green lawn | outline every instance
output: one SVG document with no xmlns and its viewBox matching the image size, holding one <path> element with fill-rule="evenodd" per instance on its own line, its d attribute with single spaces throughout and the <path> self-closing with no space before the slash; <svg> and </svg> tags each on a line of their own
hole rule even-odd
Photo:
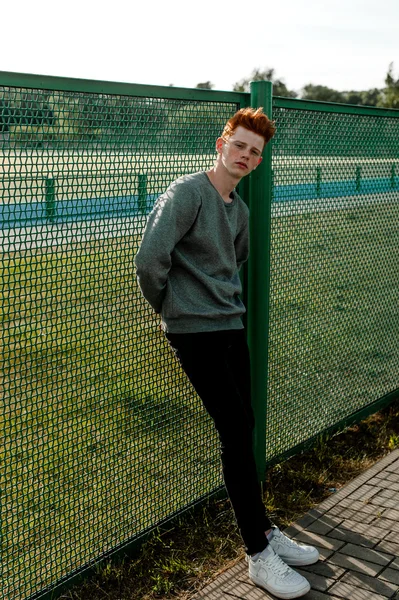
<svg viewBox="0 0 399 600">
<path fill-rule="evenodd" d="M 131 238 L 118 238 L 55 251 L 33 252 L 3 256 L 2 271 L 3 289 L 1 307 L 2 326 L 3 398 L 0 421 L 4 437 L 2 459 L 7 467 L 2 478 L 3 572 L 6 582 L 6 598 L 23 598 L 131 537 L 211 490 L 221 482 L 215 436 L 208 418 L 187 384 L 150 312 L 141 298 L 134 280 L 133 257 L 137 250 L 137 241 Z"/>
<path fill-rule="evenodd" d="M 272 220 L 272 256 L 268 412 L 268 458 L 278 455 L 373 401 L 398 388 L 399 376 L 399 258 L 397 250 L 399 243 L 399 198 L 393 195 L 376 197 L 377 204 L 364 204 L 360 198 L 357 205 L 344 210 L 292 215 Z"/>
</svg>

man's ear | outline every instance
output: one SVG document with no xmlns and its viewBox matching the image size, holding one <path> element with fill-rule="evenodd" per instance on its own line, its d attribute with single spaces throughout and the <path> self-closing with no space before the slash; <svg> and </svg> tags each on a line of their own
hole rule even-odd
<svg viewBox="0 0 399 600">
<path fill-rule="evenodd" d="M 224 140 L 220 137 L 219 137 L 216 142 L 216 151 L 220 154 L 222 151 Z"/>
<path fill-rule="evenodd" d="M 263 157 L 259 157 L 257 166 L 259 166 L 261 163 L 263 159 Z"/>
</svg>

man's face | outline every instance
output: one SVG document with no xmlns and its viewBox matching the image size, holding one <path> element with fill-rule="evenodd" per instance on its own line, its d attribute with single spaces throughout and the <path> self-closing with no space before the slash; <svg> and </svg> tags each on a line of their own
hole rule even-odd
<svg viewBox="0 0 399 600">
<path fill-rule="evenodd" d="M 239 179 L 248 174 L 258 166 L 262 160 L 261 156 L 265 143 L 264 138 L 261 136 L 240 126 L 234 132 L 232 136 L 225 140 L 221 138 L 217 139 L 216 147 L 223 165 L 230 175 L 237 179 Z"/>
</svg>

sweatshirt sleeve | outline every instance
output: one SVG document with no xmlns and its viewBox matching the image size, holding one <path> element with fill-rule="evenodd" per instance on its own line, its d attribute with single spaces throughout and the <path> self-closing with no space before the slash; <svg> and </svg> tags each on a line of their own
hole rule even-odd
<svg viewBox="0 0 399 600">
<path fill-rule="evenodd" d="M 238 269 L 242 266 L 241 265 L 247 261 L 249 257 L 249 214 L 247 208 L 246 208 L 243 216 L 240 229 L 237 234 L 235 240 L 234 245 L 235 243 L 236 260 Z"/>
<path fill-rule="evenodd" d="M 139 250 L 135 258 L 136 273 L 139 285 L 143 295 L 157 313 L 161 312 L 162 304 L 166 290 L 167 278 L 172 265 L 172 254 L 176 245 L 192 226 L 197 216 L 201 203 L 200 194 L 196 189 L 176 180 L 156 202 L 152 211 L 149 216 Z"/>
</svg>

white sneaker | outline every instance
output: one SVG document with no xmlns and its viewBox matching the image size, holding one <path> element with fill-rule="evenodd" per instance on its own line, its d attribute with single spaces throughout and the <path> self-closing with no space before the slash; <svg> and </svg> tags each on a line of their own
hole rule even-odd
<svg viewBox="0 0 399 600">
<path fill-rule="evenodd" d="M 250 557 L 246 558 L 249 565 L 249 578 L 258 586 L 263 588 L 278 598 L 285 599 L 291 599 L 300 597 L 306 594 L 310 589 L 310 584 L 303 576 L 293 570 L 286 564 L 281 559 L 274 551 L 269 544 L 266 548 L 255 561 Z"/>
<path fill-rule="evenodd" d="M 313 564 L 319 560 L 319 553 L 317 549 L 311 546 L 299 544 L 285 536 L 277 527 L 273 527 L 271 540 L 269 540 L 269 544 L 273 549 L 286 564 L 293 566 L 304 566 Z"/>
</svg>

